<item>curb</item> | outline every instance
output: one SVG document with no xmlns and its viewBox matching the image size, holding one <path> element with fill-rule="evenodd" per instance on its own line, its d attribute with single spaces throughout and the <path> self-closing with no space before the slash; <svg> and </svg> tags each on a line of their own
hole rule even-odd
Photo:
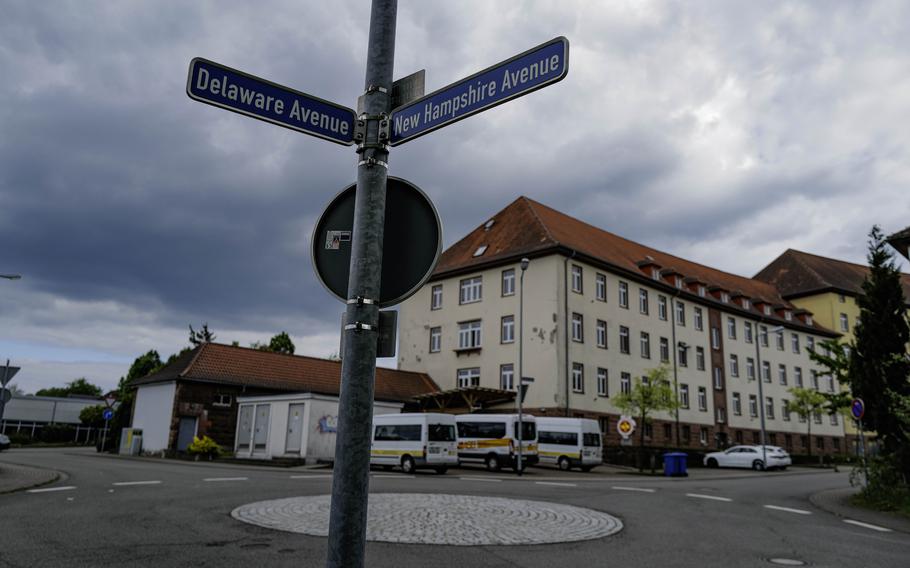
<svg viewBox="0 0 910 568">
<path fill-rule="evenodd" d="M 263 471 L 298 471 L 327 470 L 331 471 L 331 467 L 323 465 L 287 467 L 249 464 L 241 464 L 218 461 L 194 461 L 161 457 L 127 456 L 123 455 L 93 452 L 89 453 L 73 453 L 67 452 L 66 455 L 72 455 L 82 457 L 122 460 L 180 465 L 192 467 L 216 467 L 228 469 Z"/>
<path fill-rule="evenodd" d="M 910 534 L 910 521 L 901 517 L 887 512 L 877 511 L 855 506 L 849 503 L 849 497 L 859 492 L 859 488 L 850 487 L 846 488 L 831 489 L 812 494 L 808 500 L 816 507 L 839 518 L 857 520 L 885 527 L 897 532 Z"/>
<path fill-rule="evenodd" d="M 30 465 L 4 461 L 0 463 L 22 469 L 29 469 L 49 472 L 53 475 L 47 479 L 22 483 L 14 487 L 7 489 L 0 489 L 0 495 L 6 495 L 51 484 L 68 479 L 68 475 L 62 471 Z"/>
</svg>

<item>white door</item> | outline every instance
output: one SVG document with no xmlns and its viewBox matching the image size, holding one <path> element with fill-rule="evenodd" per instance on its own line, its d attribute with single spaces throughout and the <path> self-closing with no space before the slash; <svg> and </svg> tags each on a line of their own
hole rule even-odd
<svg viewBox="0 0 910 568">
<path fill-rule="evenodd" d="M 249 455 L 251 451 L 253 428 L 253 417 L 254 407 L 251 405 L 244 405 L 240 407 L 239 418 L 237 449 L 238 454 L 245 454 Z"/>
<path fill-rule="evenodd" d="M 289 407 L 285 454 L 301 454 L 302 444 L 302 436 L 304 427 L 303 418 L 305 404 L 290 404 Z"/>
<path fill-rule="evenodd" d="M 256 414 L 254 427 L 253 448 L 254 453 L 267 453 L 269 426 L 270 408 L 269 404 L 256 405 Z"/>
</svg>

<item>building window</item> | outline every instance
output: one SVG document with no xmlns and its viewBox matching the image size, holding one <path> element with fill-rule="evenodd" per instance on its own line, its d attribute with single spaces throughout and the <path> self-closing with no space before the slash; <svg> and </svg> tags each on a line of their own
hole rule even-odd
<svg viewBox="0 0 910 568">
<path fill-rule="evenodd" d="M 686 315 L 684 302 L 680 301 L 676 301 L 676 319 L 677 325 L 681 326 L 685 326 Z"/>
<path fill-rule="evenodd" d="M 649 307 L 648 290 L 640 288 L 639 295 L 639 310 L 641 314 L 648 315 L 649 313 Z"/>
<path fill-rule="evenodd" d="M 732 397 L 732 403 L 734 415 L 739 416 L 742 414 L 741 403 L 741 398 L 740 393 L 733 392 Z"/>
<path fill-rule="evenodd" d="M 578 293 L 583 293 L 583 278 L 582 267 L 577 265 L 572 265 L 571 273 L 572 275 L 572 291 Z"/>
<path fill-rule="evenodd" d="M 584 369 L 582 363 L 573 363 L 572 368 L 572 384 L 573 392 L 580 393 L 584 393 Z"/>
<path fill-rule="evenodd" d="M 792 312 L 789 310 L 785 310 L 784 314 L 785 318 L 785 320 L 790 321 L 792 321 Z"/>
<path fill-rule="evenodd" d="M 763 309 L 763 313 L 768 316 L 772 315 L 771 314 L 771 309 L 770 305 L 765 305 Z"/>
<path fill-rule="evenodd" d="M 812 370 L 811 373 L 811 378 L 812 388 L 816 390 L 819 390 L 818 372 L 816 370 Z"/>
<path fill-rule="evenodd" d="M 835 382 L 833 376 L 828 376 L 826 377 L 828 392 L 835 392 Z"/>
<path fill-rule="evenodd" d="M 660 272 L 658 268 L 652 268 L 651 271 L 651 275 L 653 280 L 660 281 Z"/>
<path fill-rule="evenodd" d="M 807 346 L 807 350 L 810 352 L 814 352 L 815 348 L 815 341 L 813 337 L 809 336 L 807 336 L 806 342 Z"/>
<path fill-rule="evenodd" d="M 807 418 L 807 416 L 806 415 L 802 413 L 798 413 L 798 419 L 800 423 L 805 423 Z"/>
<path fill-rule="evenodd" d="M 730 298 L 729 293 L 725 292 L 721 292 L 720 297 L 722 303 L 729 303 Z"/>
<path fill-rule="evenodd" d="M 791 342 L 792 352 L 798 354 L 800 351 L 800 346 L 799 335 L 795 333 L 791 333 Z"/>
<path fill-rule="evenodd" d="M 782 329 L 776 333 L 776 344 L 778 350 L 783 351 L 785 347 L 784 334 Z"/>
<path fill-rule="evenodd" d="M 772 397 L 766 397 L 766 408 L 765 406 L 766 417 L 769 419 L 774 419 L 774 402 Z"/>
<path fill-rule="evenodd" d="M 232 403 L 232 394 L 216 393 L 214 399 L 213 406 L 224 407 L 229 407 Z"/>
<path fill-rule="evenodd" d="M 705 387 L 698 387 L 698 403 L 700 411 L 707 411 L 707 392 Z"/>
<path fill-rule="evenodd" d="M 622 394 L 631 394 L 631 377 L 630 373 L 624 372 L 621 375 L 620 386 L 620 390 Z"/>
<path fill-rule="evenodd" d="M 628 300 L 629 302 L 628 293 L 628 285 L 625 281 L 620 281 L 618 289 L 619 299 L 619 303 L 620 307 L 628 309 Z"/>
<path fill-rule="evenodd" d="M 437 310 L 442 308 L 442 298 L 443 286 L 441 284 L 432 286 L 431 293 L 431 310 Z"/>
<path fill-rule="evenodd" d="M 610 420 L 608 416 L 600 416 L 598 419 L 600 429 L 603 434 L 603 442 L 606 443 L 606 436 L 609 429 L 610 424 Z"/>
<path fill-rule="evenodd" d="M 595 291 L 597 300 L 606 302 L 607 298 L 606 283 L 606 275 L 601 273 L 597 273 L 595 279 Z"/>
<path fill-rule="evenodd" d="M 598 396 L 609 397 L 608 376 L 608 370 L 604 368 L 597 368 L 597 392 Z"/>
<path fill-rule="evenodd" d="M 650 338 L 649 334 L 645 332 L 641 332 L 640 339 L 640 343 L 641 357 L 643 358 L 650 359 Z"/>
<path fill-rule="evenodd" d="M 706 295 L 706 287 L 702 285 L 699 285 L 697 289 L 699 297 L 705 297 Z"/>
<path fill-rule="evenodd" d="M 842 332 L 848 332 L 849 330 L 849 324 L 847 315 L 841 312 L 840 317 L 840 328 Z"/>
<path fill-rule="evenodd" d="M 701 427 L 699 437 L 700 444 L 703 446 L 707 446 L 708 442 L 708 437 L 709 433 L 708 428 Z"/>
<path fill-rule="evenodd" d="M 738 355 L 734 354 L 730 354 L 730 371 L 731 377 L 738 377 L 739 375 Z"/>
<path fill-rule="evenodd" d="M 596 320 L 596 341 L 597 347 L 605 349 L 607 348 L 607 323 L 603 320 Z"/>
<path fill-rule="evenodd" d="M 466 388 L 479 386 L 480 374 L 480 368 L 474 368 L 458 369 L 457 374 L 457 383 L 459 388 Z"/>
<path fill-rule="evenodd" d="M 703 371 L 705 370 L 705 355 L 704 348 L 699 345 L 696 349 L 696 359 L 697 369 Z"/>
<path fill-rule="evenodd" d="M 682 440 L 686 442 L 687 444 L 690 442 L 691 438 L 691 427 L 688 425 L 683 425 L 682 428 Z"/>
<path fill-rule="evenodd" d="M 672 437 L 672 425 L 670 424 L 665 424 L 663 425 L 664 433 L 664 438 L 669 441 Z"/>
<path fill-rule="evenodd" d="M 788 383 L 787 373 L 785 364 L 779 364 L 779 383 L 782 385 L 787 385 Z"/>
<path fill-rule="evenodd" d="M 813 324 L 813 319 L 811 314 L 807 314 L 806 317 L 806 321 L 807 325 L 812 326 Z"/>
<path fill-rule="evenodd" d="M 767 361 L 762 361 L 762 380 L 767 383 L 771 383 L 770 367 L 770 363 Z"/>
<path fill-rule="evenodd" d="M 482 277 L 479 276 L 465 279 L 460 281 L 460 304 L 467 304 L 481 301 L 482 297 Z"/>
<path fill-rule="evenodd" d="M 513 364 L 504 364 L 500 366 L 500 389 L 510 391 L 515 389 L 514 374 L 514 368 Z"/>
<path fill-rule="evenodd" d="M 472 320 L 474 321 L 463 322 L 459 324 L 459 349 L 473 349 L 481 347 L 481 320 Z"/>
<path fill-rule="evenodd" d="M 801 367 L 794 367 L 794 375 L 795 385 L 800 388 L 803 387 L 803 378 L 802 371 Z"/>
<path fill-rule="evenodd" d="M 788 407 L 789 405 L 788 400 L 784 399 L 783 398 L 781 406 L 781 416 L 783 421 L 790 421 L 791 419 L 790 412 Z"/>
<path fill-rule="evenodd" d="M 509 269 L 502 271 L 502 296 L 510 296 L 515 294 L 515 269 Z"/>
<path fill-rule="evenodd" d="M 832 437 L 832 439 L 833 447 L 836 452 L 840 452 L 840 439 L 836 437 Z"/>
<path fill-rule="evenodd" d="M 649 439 L 653 438 L 653 425 L 650 423 L 645 423 L 643 430 L 644 438 Z"/>
<path fill-rule="evenodd" d="M 769 343 L 768 342 L 768 330 L 766 326 L 762 325 L 760 328 L 759 337 L 760 335 L 760 343 L 762 347 L 768 347 Z"/>
<path fill-rule="evenodd" d="M 440 352 L 441 348 L 441 327 L 431 327 L 430 330 L 430 334 L 429 349 L 430 353 L 435 353 Z"/>
<path fill-rule="evenodd" d="M 714 390 L 723 390 L 723 382 L 722 371 L 720 367 L 714 367 L 713 370 Z"/>
<path fill-rule="evenodd" d="M 721 407 L 716 407 L 716 422 L 719 423 L 725 423 L 726 419 L 726 417 L 725 408 Z"/>
<path fill-rule="evenodd" d="M 742 304 L 744 309 L 749 310 L 751 309 L 751 301 L 748 299 L 743 299 Z"/>
<path fill-rule="evenodd" d="M 695 306 L 694 311 L 694 326 L 697 331 L 703 331 L 703 312 L 701 308 Z"/>
<path fill-rule="evenodd" d="M 679 397 L 680 395 L 680 406 L 685 409 L 688 409 L 690 404 L 689 399 L 689 386 L 686 384 L 680 384 Z"/>
<path fill-rule="evenodd" d="M 669 362 L 669 342 L 667 338 L 661 337 L 659 342 L 660 346 L 660 356 L 661 362 L 665 363 Z"/>
<path fill-rule="evenodd" d="M 501 343 L 513 343 L 515 340 L 515 323 L 513 314 L 501 317 Z"/>
<path fill-rule="evenodd" d="M 687 367 L 687 346 L 681 343 L 677 345 L 677 349 L 678 353 L 677 354 L 678 362 L 679 366 L 683 367 Z"/>
<path fill-rule="evenodd" d="M 830 424 L 833 426 L 837 426 L 839 425 L 838 416 L 836 413 L 829 414 L 830 418 Z"/>
<path fill-rule="evenodd" d="M 630 347 L 629 328 L 625 326 L 620 326 L 620 352 L 624 354 L 630 354 Z"/>
<path fill-rule="evenodd" d="M 720 350 L 720 335 L 719 330 L 715 327 L 711 327 L 711 342 L 713 350 Z"/>
<path fill-rule="evenodd" d="M 736 328 L 736 322 L 734 317 L 728 317 L 727 320 L 728 336 L 731 340 L 735 340 L 737 335 Z"/>
<path fill-rule="evenodd" d="M 753 343 L 753 330 L 751 322 L 744 322 L 744 339 L 746 343 Z"/>
<path fill-rule="evenodd" d="M 758 416 L 757 395 L 749 395 L 749 410 L 750 416 L 754 418 Z"/>
<path fill-rule="evenodd" d="M 660 320 L 666 321 L 668 317 L 667 308 L 667 300 L 666 296 L 658 295 L 658 315 Z"/>
<path fill-rule="evenodd" d="M 583 316 L 578 313 L 572 313 L 572 337 L 573 341 L 578 342 L 583 342 Z"/>
<path fill-rule="evenodd" d="M 747 380 L 755 380 L 755 364 L 753 358 L 746 358 L 746 374 Z"/>
</svg>

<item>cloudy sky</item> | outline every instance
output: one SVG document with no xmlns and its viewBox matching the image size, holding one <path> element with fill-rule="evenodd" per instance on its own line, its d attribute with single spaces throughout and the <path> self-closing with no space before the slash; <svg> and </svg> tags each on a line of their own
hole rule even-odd
<svg viewBox="0 0 910 568">
<path fill-rule="evenodd" d="M 164 357 L 187 345 L 187 325 L 208 322 L 220 341 L 261 342 L 286 329 L 302 353 L 323 356 L 337 351 L 340 305 L 318 285 L 309 262 L 308 243 L 315 219 L 332 196 L 355 178 L 353 150 L 191 101 L 184 92 L 188 62 L 198 55 L 353 108 L 363 88 L 369 1 L 264 1 L 256 2 L 7 2 L 0 25 L 0 273 L 22 273 L 21 281 L 0 280 L 0 357 L 23 367 L 15 382 L 28 392 L 83 376 L 111 388 L 137 355 L 154 348 Z M 422 187 L 434 201 L 443 221 L 447 246 L 522 194 L 628 238 L 732 272 L 751 275 L 788 247 L 863 263 L 866 233 L 875 222 L 889 232 L 910 226 L 910 43 L 908 2 L 595 2 L 399 1 L 395 77 L 424 68 L 431 91 L 561 34 L 571 40 L 570 71 L 565 81 L 393 149 L 390 172 Z"/>
</svg>

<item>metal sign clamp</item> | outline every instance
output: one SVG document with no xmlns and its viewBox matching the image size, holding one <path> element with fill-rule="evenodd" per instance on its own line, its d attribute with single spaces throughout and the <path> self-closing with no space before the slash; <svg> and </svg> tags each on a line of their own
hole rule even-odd
<svg viewBox="0 0 910 568">
<path fill-rule="evenodd" d="M 366 165 L 368 167 L 380 166 L 388 169 L 388 163 L 371 157 L 367 159 L 359 161 L 358 164 L 360 166 Z"/>
<path fill-rule="evenodd" d="M 390 147 L 388 144 L 382 143 L 362 143 L 357 145 L 356 153 L 361 154 L 368 149 L 377 149 L 388 153 Z"/>
<path fill-rule="evenodd" d="M 372 84 L 370 84 L 367 88 L 365 94 L 367 94 L 373 92 L 380 92 L 385 94 L 389 91 L 384 87 L 378 85 Z"/>
<path fill-rule="evenodd" d="M 377 326 L 360 322 L 356 322 L 351 324 L 346 324 L 344 327 L 345 331 L 353 330 L 354 331 L 377 331 Z"/>
<path fill-rule="evenodd" d="M 346 304 L 351 305 L 370 305 L 377 304 L 377 301 L 373 299 L 357 296 L 357 297 L 346 300 Z"/>
</svg>

